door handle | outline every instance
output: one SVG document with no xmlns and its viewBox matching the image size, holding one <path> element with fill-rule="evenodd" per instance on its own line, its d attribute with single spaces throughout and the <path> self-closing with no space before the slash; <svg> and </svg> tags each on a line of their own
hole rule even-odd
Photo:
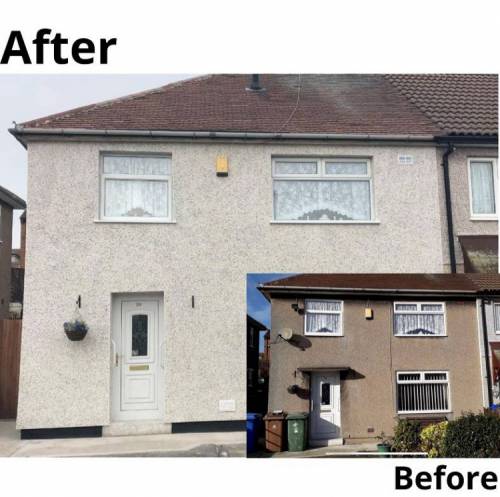
<svg viewBox="0 0 500 497">
<path fill-rule="evenodd" d="M 112 354 L 114 361 L 114 365 L 116 368 L 119 364 L 119 356 L 117 352 L 116 351 L 116 345 L 114 340 L 111 340 L 112 350 Z"/>
<path fill-rule="evenodd" d="M 163 340 L 160 345 L 160 367 L 163 369 L 165 369 L 165 365 L 164 360 L 166 354 L 166 350 L 164 351 L 165 340 Z"/>
</svg>

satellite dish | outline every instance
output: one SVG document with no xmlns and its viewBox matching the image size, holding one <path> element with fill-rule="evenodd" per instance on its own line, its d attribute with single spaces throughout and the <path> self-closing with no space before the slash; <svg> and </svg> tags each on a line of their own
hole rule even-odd
<svg viewBox="0 0 500 497">
<path fill-rule="evenodd" d="M 279 336 L 283 339 L 287 341 L 288 341 L 292 338 L 293 334 L 293 330 L 289 328 L 284 328 L 279 332 Z"/>
</svg>

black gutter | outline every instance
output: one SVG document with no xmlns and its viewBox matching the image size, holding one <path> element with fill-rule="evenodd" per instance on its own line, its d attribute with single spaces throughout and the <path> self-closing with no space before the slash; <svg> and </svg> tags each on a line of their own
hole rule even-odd
<svg viewBox="0 0 500 497">
<path fill-rule="evenodd" d="M 447 149 L 443 155 L 442 162 L 444 179 L 445 199 L 445 204 L 447 221 L 448 243 L 449 247 L 450 265 L 451 273 L 456 273 L 456 259 L 454 237 L 453 218 L 452 214 L 451 195 L 449 171 L 449 157 L 455 150 L 455 146 L 449 143 Z"/>
<path fill-rule="evenodd" d="M 443 135 L 435 137 L 435 141 L 440 144 L 444 144 L 447 145 L 452 142 L 457 145 L 489 145 L 498 146 L 498 134 L 478 135 L 457 135 L 451 134 L 449 135 Z"/>
<path fill-rule="evenodd" d="M 485 363 L 487 379 L 488 401 L 488 407 L 493 404 L 492 385 L 492 380 L 490 360 L 489 342 L 488 338 L 487 325 L 486 313 L 485 306 L 487 302 L 485 298 L 481 298 L 482 329 L 483 333 L 483 342 L 485 353 Z"/>
<path fill-rule="evenodd" d="M 476 300 L 477 296 L 477 291 L 454 291 L 438 290 L 434 291 L 416 290 L 375 289 L 371 290 L 363 289 L 331 289 L 325 288 L 321 289 L 307 288 L 296 288 L 256 287 L 268 301 L 271 298 L 299 298 L 315 296 L 341 296 L 354 298 L 359 297 L 360 299 L 368 297 L 375 299 L 400 298 L 418 298 L 456 300 L 467 300 L 471 299 Z"/>
</svg>

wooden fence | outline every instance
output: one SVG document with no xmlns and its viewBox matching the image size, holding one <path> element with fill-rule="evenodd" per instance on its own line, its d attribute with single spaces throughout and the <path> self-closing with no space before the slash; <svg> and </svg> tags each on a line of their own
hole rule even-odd
<svg viewBox="0 0 500 497">
<path fill-rule="evenodd" d="M 22 320 L 6 320 L 0 320 L 0 419 L 11 419 L 16 418 L 19 380 L 21 341 Z"/>
</svg>

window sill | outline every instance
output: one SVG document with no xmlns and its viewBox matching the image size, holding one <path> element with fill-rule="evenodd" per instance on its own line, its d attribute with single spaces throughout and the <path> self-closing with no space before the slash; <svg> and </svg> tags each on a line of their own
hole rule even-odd
<svg viewBox="0 0 500 497">
<path fill-rule="evenodd" d="M 397 411 L 397 415 L 407 416 L 408 415 L 426 415 L 430 416 L 444 414 L 449 414 L 453 412 L 452 410 L 444 410 L 442 411 Z"/>
<path fill-rule="evenodd" d="M 334 337 L 342 337 L 345 335 L 341 334 L 336 334 L 318 333 L 304 333 L 304 336 L 323 337 L 329 337 L 327 338 Z"/>
<path fill-rule="evenodd" d="M 99 224 L 141 224 L 145 225 L 150 224 L 178 224 L 173 220 L 146 220 L 142 219 L 140 220 L 126 219 L 122 220 L 102 219 L 94 219 L 94 223 Z"/>
<path fill-rule="evenodd" d="M 351 225 L 355 224 L 366 225 L 377 225 L 381 222 L 377 220 L 364 220 L 360 221 L 352 220 L 346 221 L 308 220 L 271 220 L 269 224 L 297 224 L 304 225 L 302 224 L 311 225 Z"/>
<path fill-rule="evenodd" d="M 445 338 L 449 335 L 446 334 L 436 335 L 429 334 L 427 335 L 413 335 L 399 334 L 395 334 L 392 336 L 399 338 Z"/>
<path fill-rule="evenodd" d="M 492 217 L 494 216 L 471 216 L 470 219 L 470 221 L 492 221 L 497 222 L 498 220 L 498 216 Z"/>
</svg>

